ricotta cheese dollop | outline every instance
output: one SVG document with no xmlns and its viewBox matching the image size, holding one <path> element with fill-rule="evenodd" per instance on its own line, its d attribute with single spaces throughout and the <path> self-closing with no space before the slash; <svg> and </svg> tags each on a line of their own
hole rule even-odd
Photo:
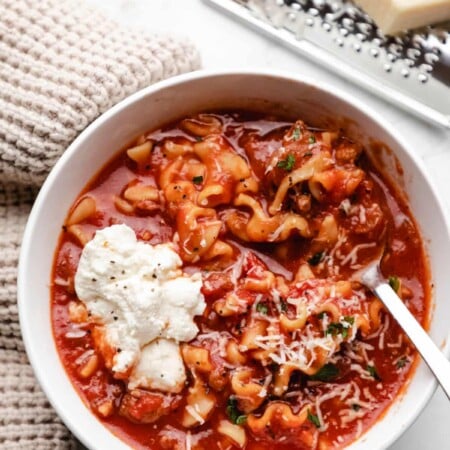
<svg viewBox="0 0 450 450">
<path fill-rule="evenodd" d="M 139 387 L 155 389 L 167 392 L 178 392 L 182 390 L 186 375 L 178 343 L 191 340 L 199 333 L 193 317 L 204 313 L 205 303 L 201 290 L 202 282 L 200 274 L 186 275 L 181 270 L 182 262 L 171 243 L 154 245 L 138 241 L 133 230 L 125 225 L 114 225 L 97 231 L 94 237 L 83 249 L 75 277 L 75 289 L 78 297 L 85 305 L 92 319 L 103 327 L 105 340 L 110 347 L 116 350 L 113 360 L 112 371 L 119 373 L 130 373 L 128 384 L 129 389 Z"/>
</svg>

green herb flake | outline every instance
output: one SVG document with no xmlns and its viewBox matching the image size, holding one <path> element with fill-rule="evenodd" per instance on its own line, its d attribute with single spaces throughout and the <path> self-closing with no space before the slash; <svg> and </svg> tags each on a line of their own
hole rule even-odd
<svg viewBox="0 0 450 450">
<path fill-rule="evenodd" d="M 396 276 L 389 276 L 388 281 L 388 282 L 392 289 L 396 292 L 398 292 L 400 288 L 400 281 L 398 277 Z"/>
<path fill-rule="evenodd" d="M 353 404 L 352 407 L 353 410 L 355 411 L 359 411 L 361 408 L 361 406 L 357 404 Z"/>
<path fill-rule="evenodd" d="M 226 412 L 231 422 L 235 424 L 240 425 L 245 424 L 247 417 L 244 415 L 242 415 L 238 408 L 236 398 L 230 396 L 227 402 Z"/>
<path fill-rule="evenodd" d="M 247 416 L 245 415 L 241 415 L 239 416 L 238 416 L 235 423 L 237 424 L 235 425 L 244 425 L 247 421 Z"/>
<path fill-rule="evenodd" d="M 315 136 L 310 136 L 308 141 L 310 145 L 311 144 L 312 144 L 316 143 L 316 139 Z"/>
<path fill-rule="evenodd" d="M 327 363 L 319 369 L 320 370 L 313 375 L 309 377 L 311 378 L 309 379 L 316 381 L 320 381 L 327 382 L 331 381 L 336 378 L 339 374 L 339 370 L 336 365 L 335 365 L 331 363 Z"/>
<path fill-rule="evenodd" d="M 322 261 L 324 254 L 324 252 L 323 251 L 315 253 L 311 258 L 308 259 L 308 263 L 312 266 L 316 266 Z"/>
<path fill-rule="evenodd" d="M 367 370 L 369 373 L 375 380 L 380 381 L 381 381 L 381 378 L 378 373 L 376 367 L 372 365 L 368 365 L 367 368 Z"/>
<path fill-rule="evenodd" d="M 323 320 L 325 318 L 326 314 L 326 312 L 322 311 L 321 313 L 317 314 L 317 318 L 320 320 Z"/>
<path fill-rule="evenodd" d="M 199 185 L 197 184 L 201 184 L 203 181 L 203 176 L 194 176 L 192 180 L 193 183 Z"/>
<path fill-rule="evenodd" d="M 263 303 L 259 303 L 256 305 L 256 309 L 259 313 L 267 315 L 269 309 L 267 305 Z"/>
<path fill-rule="evenodd" d="M 287 159 L 279 160 L 276 166 L 278 168 L 284 169 L 287 171 L 292 171 L 292 170 L 294 167 L 296 160 L 295 161 L 295 156 L 291 154 L 288 154 L 286 158 Z"/>
<path fill-rule="evenodd" d="M 404 367 L 409 363 L 409 359 L 405 356 L 403 356 L 397 361 L 396 366 L 399 370 L 400 369 Z"/>
<path fill-rule="evenodd" d="M 344 316 L 344 322 L 345 322 L 351 326 L 354 324 L 355 320 L 356 319 L 352 316 Z"/>
<path fill-rule="evenodd" d="M 342 333 L 343 327 L 341 323 L 332 322 L 334 323 L 329 324 L 325 332 L 326 335 L 331 334 L 329 335 L 335 336 L 338 334 Z"/>
<path fill-rule="evenodd" d="M 200 136 L 196 136 L 195 139 L 197 142 L 202 142 L 203 140 L 204 139 Z"/>
<path fill-rule="evenodd" d="M 288 305 L 286 301 L 282 300 L 281 299 L 279 307 L 281 312 L 287 312 L 288 308 Z"/>
<path fill-rule="evenodd" d="M 301 131 L 299 127 L 295 127 L 292 134 L 292 139 L 295 141 L 299 140 L 301 135 Z"/>
<path fill-rule="evenodd" d="M 235 398 L 230 396 L 227 402 L 226 412 L 231 421 L 234 423 L 237 418 L 240 414 L 237 408 L 237 402 Z"/>
<path fill-rule="evenodd" d="M 317 415 L 312 414 L 310 410 L 308 410 L 308 413 L 307 418 L 312 424 L 316 426 L 316 428 L 320 428 L 321 426 L 320 420 L 319 419 Z"/>
<path fill-rule="evenodd" d="M 348 331 L 352 326 L 354 323 L 354 317 L 350 316 L 344 316 L 343 321 L 341 322 L 334 322 L 329 325 L 326 330 L 325 334 L 327 335 L 329 334 L 333 336 L 340 334 L 342 337 L 344 339 L 348 337 Z"/>
</svg>

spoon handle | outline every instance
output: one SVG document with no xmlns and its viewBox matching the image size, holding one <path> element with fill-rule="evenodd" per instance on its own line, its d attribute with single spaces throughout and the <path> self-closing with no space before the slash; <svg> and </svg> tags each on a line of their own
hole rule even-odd
<svg viewBox="0 0 450 450">
<path fill-rule="evenodd" d="M 434 374 L 447 396 L 450 400 L 450 363 L 408 309 L 389 284 L 385 282 L 381 282 L 372 288 L 377 296 L 385 305 L 413 343 L 430 369 Z"/>
</svg>

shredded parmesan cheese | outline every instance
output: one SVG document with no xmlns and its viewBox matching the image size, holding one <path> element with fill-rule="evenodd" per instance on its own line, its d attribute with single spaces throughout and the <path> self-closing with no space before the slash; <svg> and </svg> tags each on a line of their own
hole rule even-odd
<svg viewBox="0 0 450 450">
<path fill-rule="evenodd" d="M 187 405 L 185 409 L 200 425 L 204 423 L 206 423 L 205 422 L 204 418 L 200 415 L 194 407 L 190 405 Z"/>
<path fill-rule="evenodd" d="M 191 450 L 191 434 L 189 430 L 186 434 L 186 450 Z"/>
<path fill-rule="evenodd" d="M 350 266 L 354 266 L 356 264 L 358 256 L 358 252 L 361 250 L 366 248 L 370 248 L 376 246 L 376 242 L 371 242 L 373 243 L 362 244 L 356 245 L 345 258 L 341 261 L 340 265 L 344 266 L 350 263 Z"/>
</svg>

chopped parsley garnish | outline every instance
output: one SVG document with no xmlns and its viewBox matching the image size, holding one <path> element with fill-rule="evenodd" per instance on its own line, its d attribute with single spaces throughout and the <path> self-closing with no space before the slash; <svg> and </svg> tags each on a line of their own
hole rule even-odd
<svg viewBox="0 0 450 450">
<path fill-rule="evenodd" d="M 268 315 L 267 314 L 269 309 L 267 305 L 263 303 L 258 303 L 256 306 L 256 310 L 260 313 Z"/>
<path fill-rule="evenodd" d="M 312 414 L 310 410 L 308 410 L 308 412 L 307 419 L 314 425 L 318 428 L 322 427 L 319 419 L 317 415 Z"/>
<path fill-rule="evenodd" d="M 398 277 L 396 276 L 389 276 L 388 281 L 388 282 L 392 289 L 396 292 L 398 292 L 400 288 L 400 281 Z"/>
<path fill-rule="evenodd" d="M 344 322 L 346 322 L 346 323 L 351 325 L 351 327 L 354 323 L 355 319 L 353 316 L 344 316 Z"/>
<path fill-rule="evenodd" d="M 332 380 L 336 378 L 339 374 L 339 370 L 335 365 L 331 363 L 327 363 L 319 369 L 320 370 L 313 375 L 309 377 L 311 378 L 309 379 L 316 381 L 320 381 L 327 382 Z"/>
<path fill-rule="evenodd" d="M 329 325 L 325 333 L 326 335 L 330 334 L 333 336 L 337 336 L 335 335 L 341 334 L 344 339 L 348 336 L 348 331 L 354 323 L 354 317 L 350 316 L 344 316 L 343 321 L 341 322 L 334 322 Z"/>
<path fill-rule="evenodd" d="M 196 136 L 195 139 L 197 142 L 202 142 L 203 140 L 203 138 L 199 136 Z"/>
<path fill-rule="evenodd" d="M 343 327 L 341 323 L 332 322 L 327 328 L 326 333 L 327 334 L 336 335 L 340 333 L 341 332 Z"/>
<path fill-rule="evenodd" d="M 236 398 L 232 397 L 230 397 L 227 402 L 226 412 L 231 422 L 238 425 L 241 425 L 245 423 L 247 419 L 246 415 L 241 414 L 237 406 L 237 402 Z"/>
<path fill-rule="evenodd" d="M 404 367 L 409 363 L 409 359 L 405 356 L 403 356 L 397 361 L 396 366 L 399 369 Z"/>
<path fill-rule="evenodd" d="M 343 323 L 333 322 L 327 328 L 325 332 L 326 335 L 331 334 L 329 335 L 336 336 L 339 334 L 341 334 L 343 338 L 346 338 L 348 334 L 348 330 L 346 329 L 349 327 L 344 327 Z"/>
<path fill-rule="evenodd" d="M 277 166 L 275 167 L 284 169 L 287 171 L 292 171 L 292 170 L 294 167 L 296 160 L 295 161 L 295 156 L 291 154 L 288 154 L 286 158 L 282 160 L 278 161 Z"/>
<path fill-rule="evenodd" d="M 313 144 L 317 141 L 316 140 L 315 136 L 310 136 L 308 141 L 310 145 L 311 144 Z"/>
<path fill-rule="evenodd" d="M 300 138 L 301 134 L 301 131 L 299 127 L 295 127 L 292 134 L 292 138 L 295 142 L 296 141 Z"/>
<path fill-rule="evenodd" d="M 194 176 L 192 180 L 194 184 L 201 184 L 203 181 L 203 176 Z"/>
<path fill-rule="evenodd" d="M 286 301 L 282 300 L 280 302 L 279 308 L 280 306 L 280 311 L 282 312 L 286 312 L 288 309 L 288 305 Z"/>
<path fill-rule="evenodd" d="M 308 263 L 312 266 L 316 266 L 317 265 L 322 261 L 324 254 L 324 252 L 323 251 L 315 253 L 311 258 L 308 259 Z"/>
<path fill-rule="evenodd" d="M 353 404 L 352 407 L 353 410 L 355 411 L 359 411 L 361 408 L 361 406 L 357 404 Z"/>
<path fill-rule="evenodd" d="M 326 314 L 326 312 L 324 311 L 320 312 L 322 313 L 317 314 L 317 318 L 320 320 L 323 320 L 325 318 Z"/>
<path fill-rule="evenodd" d="M 380 381 L 381 381 L 381 378 L 378 373 L 376 367 L 372 365 L 368 365 L 367 368 L 367 370 L 369 373 L 375 380 Z"/>
</svg>

